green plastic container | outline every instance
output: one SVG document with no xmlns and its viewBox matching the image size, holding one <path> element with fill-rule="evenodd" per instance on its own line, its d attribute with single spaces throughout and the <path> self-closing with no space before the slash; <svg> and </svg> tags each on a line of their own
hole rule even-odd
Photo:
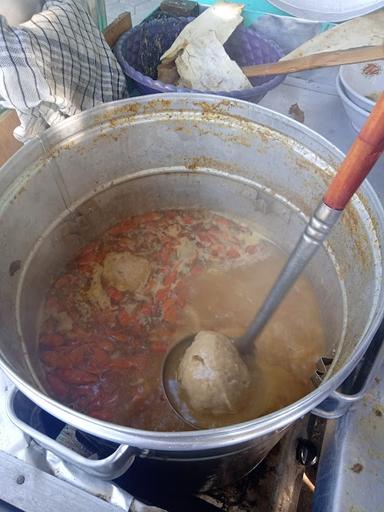
<svg viewBox="0 0 384 512">
<path fill-rule="evenodd" d="M 260 16 L 267 14 L 273 14 L 283 16 L 290 16 L 289 14 L 275 7 L 265 0 L 231 0 L 232 3 L 238 3 L 244 5 L 243 18 L 244 16 L 244 23 L 247 25 L 251 24 Z M 217 0 L 205 0 L 199 5 L 208 6 L 217 3 Z"/>
<path fill-rule="evenodd" d="M 244 20 L 245 25 L 250 25 L 259 17 L 266 14 L 271 14 L 275 15 L 288 17 L 292 17 L 291 15 L 284 11 L 276 7 L 271 4 L 266 0 L 231 0 L 232 3 L 238 3 L 244 5 L 244 9 L 242 13 Z M 210 6 L 216 3 L 219 0 L 204 0 L 199 4 L 202 6 Z M 322 24 L 322 31 L 328 30 L 328 29 L 333 27 L 334 23 L 328 22 Z"/>
</svg>

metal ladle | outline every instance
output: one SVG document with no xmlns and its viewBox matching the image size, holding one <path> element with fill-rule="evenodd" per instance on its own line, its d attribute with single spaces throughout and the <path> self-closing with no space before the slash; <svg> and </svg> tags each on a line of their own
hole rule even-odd
<svg viewBox="0 0 384 512">
<path fill-rule="evenodd" d="M 383 93 L 329 185 L 322 201 L 308 222 L 303 233 L 280 274 L 254 319 L 243 336 L 234 341 L 239 353 L 244 357 L 254 350 L 256 339 L 267 323 L 290 289 L 321 245 L 327 238 L 340 217 L 344 209 L 380 156 L 384 149 L 384 95 Z M 164 361 L 162 372 L 162 381 L 165 394 L 172 408 L 189 424 L 194 426 L 180 409 L 180 402 L 177 398 L 177 393 L 169 377 L 173 369 L 177 368 L 186 350 L 191 344 L 195 337 L 196 333 L 179 341 L 170 349 Z"/>
</svg>

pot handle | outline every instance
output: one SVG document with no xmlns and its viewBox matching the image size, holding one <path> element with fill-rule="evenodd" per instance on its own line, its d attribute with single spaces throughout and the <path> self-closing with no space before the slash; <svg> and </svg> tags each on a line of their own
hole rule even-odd
<svg viewBox="0 0 384 512">
<path fill-rule="evenodd" d="M 337 391 L 335 391 L 321 403 L 321 404 L 311 411 L 311 413 L 317 416 L 328 420 L 333 419 L 339 418 L 344 415 L 352 404 L 357 401 L 361 399 L 365 393 L 365 388 L 357 393 L 351 395 Z"/>
<path fill-rule="evenodd" d="M 37 442 L 42 447 L 52 452 L 63 460 L 73 465 L 91 475 L 104 480 L 112 480 L 117 478 L 125 473 L 133 463 L 135 456 L 133 450 L 130 446 L 122 444 L 110 455 L 104 459 L 93 460 L 85 457 L 79 454 L 74 451 L 35 429 L 20 419 L 17 415 L 14 408 L 14 399 L 18 391 L 15 387 L 7 396 L 6 408 L 8 416 L 12 423 L 22 430 L 26 434 Z"/>
<path fill-rule="evenodd" d="M 336 419 L 345 414 L 350 406 L 359 400 L 366 394 L 370 387 L 375 376 L 378 375 L 384 361 L 384 321 L 383 321 L 367 350 L 360 361 L 358 365 L 347 378 L 342 385 L 340 390 L 335 391 L 315 408 L 311 412 L 320 417 L 327 419 Z"/>
</svg>

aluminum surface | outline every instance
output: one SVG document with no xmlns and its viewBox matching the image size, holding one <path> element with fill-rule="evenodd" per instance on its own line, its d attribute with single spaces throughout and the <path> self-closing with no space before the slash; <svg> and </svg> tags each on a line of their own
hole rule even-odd
<svg viewBox="0 0 384 512">
<path fill-rule="evenodd" d="M 285 232 L 284 247 L 288 252 L 294 246 L 308 216 L 318 202 L 337 162 L 341 161 L 342 155 L 335 147 L 304 126 L 265 109 L 238 101 L 201 96 L 164 96 L 132 100 L 106 105 L 64 123 L 30 144 L 10 161 L 0 174 L 1 203 L 0 214 L 4 229 L 0 243 L 4 265 L 1 272 L 2 338 L 2 367 L 27 396 L 60 419 L 85 431 L 138 448 L 148 458 L 178 462 L 201 461 L 201 470 L 211 461 L 210 471 L 223 474 L 237 464 L 252 467 L 280 438 L 285 427 L 317 405 L 339 385 L 361 357 L 381 318 L 383 295 L 381 284 L 382 267 L 383 215 L 380 204 L 369 186 L 365 183 L 329 239 L 328 252 L 321 250 L 316 256 L 316 265 L 321 265 L 321 275 L 308 269 L 320 290 L 329 320 L 330 339 L 338 348 L 334 375 L 302 400 L 268 416 L 240 425 L 207 431 L 175 433 L 145 432 L 103 422 L 80 414 L 47 397 L 39 385 L 38 367 L 34 365 L 33 354 L 38 306 L 51 277 L 59 272 L 58 262 L 65 263 L 79 247 L 124 216 L 151 208 L 200 205 L 253 219 L 262 226 L 268 218 L 266 230 L 271 237 L 279 241 L 279 233 Z M 20 261 L 20 271 L 9 274 L 11 262 Z M 28 366 L 20 356 L 28 350 L 30 356 Z M 333 267 L 339 263 L 339 278 Z M 16 332 L 23 336 L 23 346 Z"/>
<path fill-rule="evenodd" d="M 103 480 L 113 480 L 121 476 L 129 469 L 133 462 L 135 457 L 133 451 L 126 445 L 120 445 L 113 454 L 103 459 L 94 460 L 79 454 L 65 446 L 61 445 L 55 440 L 40 432 L 23 422 L 15 413 L 14 404 L 17 390 L 15 389 L 8 393 L 6 406 L 8 415 L 11 421 L 19 428 L 37 442 L 44 448 L 53 452 L 63 460 L 87 472 L 88 474 Z"/>
<path fill-rule="evenodd" d="M 336 512 L 355 511 L 374 512 L 383 510 L 384 464 L 384 344 L 383 348 L 377 359 L 382 364 L 377 366 L 372 386 L 361 401 L 352 406 L 341 419 L 327 422 L 327 425 L 318 472 L 314 499 L 313 512 L 331 511 Z"/>
</svg>

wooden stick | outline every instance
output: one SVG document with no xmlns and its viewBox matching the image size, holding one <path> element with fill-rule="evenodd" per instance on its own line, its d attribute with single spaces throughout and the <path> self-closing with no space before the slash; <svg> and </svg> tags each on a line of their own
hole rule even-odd
<svg viewBox="0 0 384 512">
<path fill-rule="evenodd" d="M 331 208 L 339 210 L 343 210 L 346 205 L 370 171 L 384 150 L 384 92 L 379 99 L 360 132 L 348 152 L 345 158 L 331 182 L 325 195 L 323 201 Z"/>
<path fill-rule="evenodd" d="M 244 74 L 248 77 L 264 76 L 293 73 L 299 71 L 318 68 L 338 66 L 344 64 L 348 64 L 364 62 L 381 59 L 384 59 L 384 45 L 378 46 L 371 46 L 355 48 L 346 50 L 342 50 L 319 53 L 288 60 L 284 60 L 274 63 L 249 66 L 242 68 Z"/>
<path fill-rule="evenodd" d="M 315 491 L 315 487 L 314 485 L 306 474 L 305 472 L 303 475 L 303 483 L 307 486 L 310 491 L 310 492 L 314 493 Z"/>
</svg>

